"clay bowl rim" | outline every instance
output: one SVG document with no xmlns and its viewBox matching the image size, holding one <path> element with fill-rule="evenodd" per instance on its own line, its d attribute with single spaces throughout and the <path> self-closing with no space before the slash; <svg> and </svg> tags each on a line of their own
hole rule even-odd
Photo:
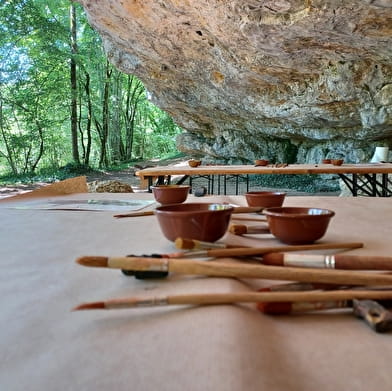
<svg viewBox="0 0 392 391">
<path fill-rule="evenodd" d="M 269 164 L 269 160 L 267 159 L 255 159 L 254 162 L 255 165 L 258 166 L 267 166 Z"/>
<path fill-rule="evenodd" d="M 287 193 L 282 191 L 249 191 L 245 193 L 245 196 L 250 195 L 250 196 L 255 195 L 259 195 L 263 196 L 264 195 L 269 196 L 273 195 L 274 196 L 278 196 L 287 195 Z"/>
<path fill-rule="evenodd" d="M 281 207 L 273 207 L 264 209 L 263 212 L 266 216 L 282 218 L 294 219 L 305 218 L 312 218 L 327 217 L 332 218 L 336 213 L 332 210 L 324 208 L 312 207 L 297 207 L 283 206 Z M 321 211 L 323 213 L 305 213 L 312 210 Z"/>
<path fill-rule="evenodd" d="M 174 213 L 178 215 L 193 214 L 198 214 L 213 213 L 225 211 L 233 211 L 234 207 L 232 205 L 220 203 L 214 203 L 190 202 L 192 203 L 172 204 L 162 205 L 156 208 L 155 211 L 160 214 L 166 215 L 170 215 Z M 201 206 L 208 206 L 206 207 L 215 206 L 219 206 L 224 208 L 215 209 L 205 208 L 198 209 L 196 208 Z M 195 207 L 195 209 L 191 208 Z M 165 209 L 169 208 L 169 210 Z"/>
<path fill-rule="evenodd" d="M 197 167 L 201 165 L 202 163 L 202 161 L 201 160 L 191 159 L 189 160 L 188 161 L 188 165 L 191 167 Z"/>
<path fill-rule="evenodd" d="M 154 200 L 161 205 L 165 205 L 181 203 L 185 202 L 188 197 L 191 187 L 192 186 L 186 185 L 169 184 L 165 185 L 159 185 L 151 186 L 151 190 L 153 194 Z"/>
<path fill-rule="evenodd" d="M 232 205 L 220 203 L 206 203 L 196 202 L 194 203 L 174 204 L 157 207 L 155 210 L 155 214 L 162 232 L 167 239 L 174 242 L 178 237 L 182 237 L 192 239 L 210 242 L 214 242 L 224 236 L 227 231 L 230 222 L 230 218 L 234 208 Z M 200 224 L 202 224 L 202 229 L 200 229 Z"/>
<path fill-rule="evenodd" d="M 343 164 L 344 163 L 344 159 L 331 159 L 331 164 L 335 166 L 339 166 Z"/>
<path fill-rule="evenodd" d="M 180 189 L 186 188 L 190 189 L 190 186 L 188 185 L 170 184 L 166 185 L 155 185 L 151 186 L 151 189 L 175 189 L 182 188 Z"/>
</svg>

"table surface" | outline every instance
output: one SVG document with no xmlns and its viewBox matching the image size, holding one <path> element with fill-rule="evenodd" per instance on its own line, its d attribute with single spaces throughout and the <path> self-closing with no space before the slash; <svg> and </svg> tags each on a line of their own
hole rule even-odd
<svg viewBox="0 0 392 391">
<path fill-rule="evenodd" d="M 337 390 L 390 391 L 392 384 L 392 345 L 391 334 L 377 334 L 348 310 L 274 317 L 261 314 L 250 304 L 202 306 L 198 307 L 182 306 L 104 311 L 71 312 L 74 306 L 83 302 L 143 294 L 163 294 L 252 291 L 257 287 L 269 285 L 271 281 L 222 278 L 172 276 L 168 279 L 144 281 L 125 276 L 118 270 L 82 267 L 74 262 L 81 255 L 117 255 L 173 252 L 174 245 L 162 236 L 155 216 L 115 219 L 112 212 L 22 209 L 10 208 L 15 203 L 1 202 L 0 255 L 2 273 L 0 277 L 1 318 L 0 329 L 0 385 L 2 390 L 73 390 L 166 390 L 175 391 L 212 390 L 237 391 L 280 390 L 291 391 Z M 392 255 L 391 227 L 392 203 L 388 198 L 286 197 L 285 205 L 326 207 L 336 212 L 326 235 L 321 241 L 364 241 L 365 248 L 353 250 L 353 254 Z M 280 244 L 269 235 L 241 237 L 228 234 L 223 238 L 227 243 L 257 246 Z M 74 194 L 65 199 L 133 199 L 150 198 L 151 194 L 102 194 Z M 207 196 L 196 201 L 211 202 L 224 201 L 245 205 L 244 196 Z M 196 200 L 190 195 L 187 202 Z"/>
<path fill-rule="evenodd" d="M 250 174 L 341 174 L 371 174 L 376 173 L 385 174 L 392 173 L 392 163 L 363 163 L 361 164 L 344 164 L 340 166 L 335 166 L 331 164 L 290 164 L 284 167 L 277 167 L 273 165 L 264 166 L 244 165 L 203 165 L 193 168 L 186 165 L 178 165 L 160 166 L 147 168 L 137 171 L 135 174 L 141 177 L 175 175 L 216 175 L 229 174 L 233 175 Z"/>
</svg>

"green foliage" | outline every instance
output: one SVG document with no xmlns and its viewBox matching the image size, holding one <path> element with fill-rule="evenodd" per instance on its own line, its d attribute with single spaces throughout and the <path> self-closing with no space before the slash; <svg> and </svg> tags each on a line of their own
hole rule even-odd
<svg viewBox="0 0 392 391">
<path fill-rule="evenodd" d="M 144 86 L 135 76 L 123 74 L 108 63 L 102 48 L 100 37 L 89 25 L 81 6 L 72 2 L 76 9 L 76 42 L 72 43 L 70 39 L 70 2 L 66 0 L 4 0 L 0 9 L 0 173 L 9 172 L 16 175 L 43 170 L 56 170 L 70 162 L 79 165 L 74 159 L 74 146 L 71 140 L 71 123 L 76 120 L 78 156 L 81 165 L 106 167 L 139 158 L 143 159 L 156 158 L 176 152 L 175 136 L 182 131 L 166 113 L 160 110 L 149 102 Z M 71 62 L 76 63 L 77 79 L 76 91 L 71 89 L 70 72 Z M 70 110 L 72 97 L 76 98 L 77 112 L 73 119 Z"/>
</svg>

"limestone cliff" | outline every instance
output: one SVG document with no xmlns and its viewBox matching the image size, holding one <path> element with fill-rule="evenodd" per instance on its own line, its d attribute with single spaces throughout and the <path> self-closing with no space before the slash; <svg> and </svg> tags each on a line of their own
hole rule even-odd
<svg viewBox="0 0 392 391">
<path fill-rule="evenodd" d="M 179 149 L 198 155 L 231 162 L 246 162 L 262 156 L 281 162 L 310 162 L 343 153 L 347 161 L 361 161 L 369 159 L 375 145 L 386 145 L 392 147 L 392 0 L 142 0 L 79 0 L 84 7 L 92 24 L 102 36 L 108 57 L 120 70 L 139 76 L 151 94 L 153 102 L 171 114 L 175 121 L 186 131 L 178 140 Z"/>
</svg>

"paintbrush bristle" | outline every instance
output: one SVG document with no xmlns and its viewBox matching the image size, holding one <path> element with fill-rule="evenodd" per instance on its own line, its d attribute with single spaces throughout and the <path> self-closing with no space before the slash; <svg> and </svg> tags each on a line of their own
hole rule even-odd
<svg viewBox="0 0 392 391">
<path fill-rule="evenodd" d="M 84 257 L 80 257 L 75 261 L 79 264 L 84 266 L 93 267 L 107 267 L 108 265 L 108 257 L 100 256 L 82 256 Z"/>
<path fill-rule="evenodd" d="M 232 224 L 229 228 L 229 232 L 235 235 L 242 235 L 247 233 L 247 229 L 246 225 L 242 225 Z"/>
<path fill-rule="evenodd" d="M 96 302 L 81 304 L 73 308 L 72 311 L 86 310 L 105 309 L 105 304 L 102 300 L 101 302 Z"/>
<path fill-rule="evenodd" d="M 195 248 L 195 244 L 194 240 L 190 239 L 185 239 L 180 237 L 175 240 L 175 244 L 176 248 L 181 249 L 193 249 Z"/>
</svg>

